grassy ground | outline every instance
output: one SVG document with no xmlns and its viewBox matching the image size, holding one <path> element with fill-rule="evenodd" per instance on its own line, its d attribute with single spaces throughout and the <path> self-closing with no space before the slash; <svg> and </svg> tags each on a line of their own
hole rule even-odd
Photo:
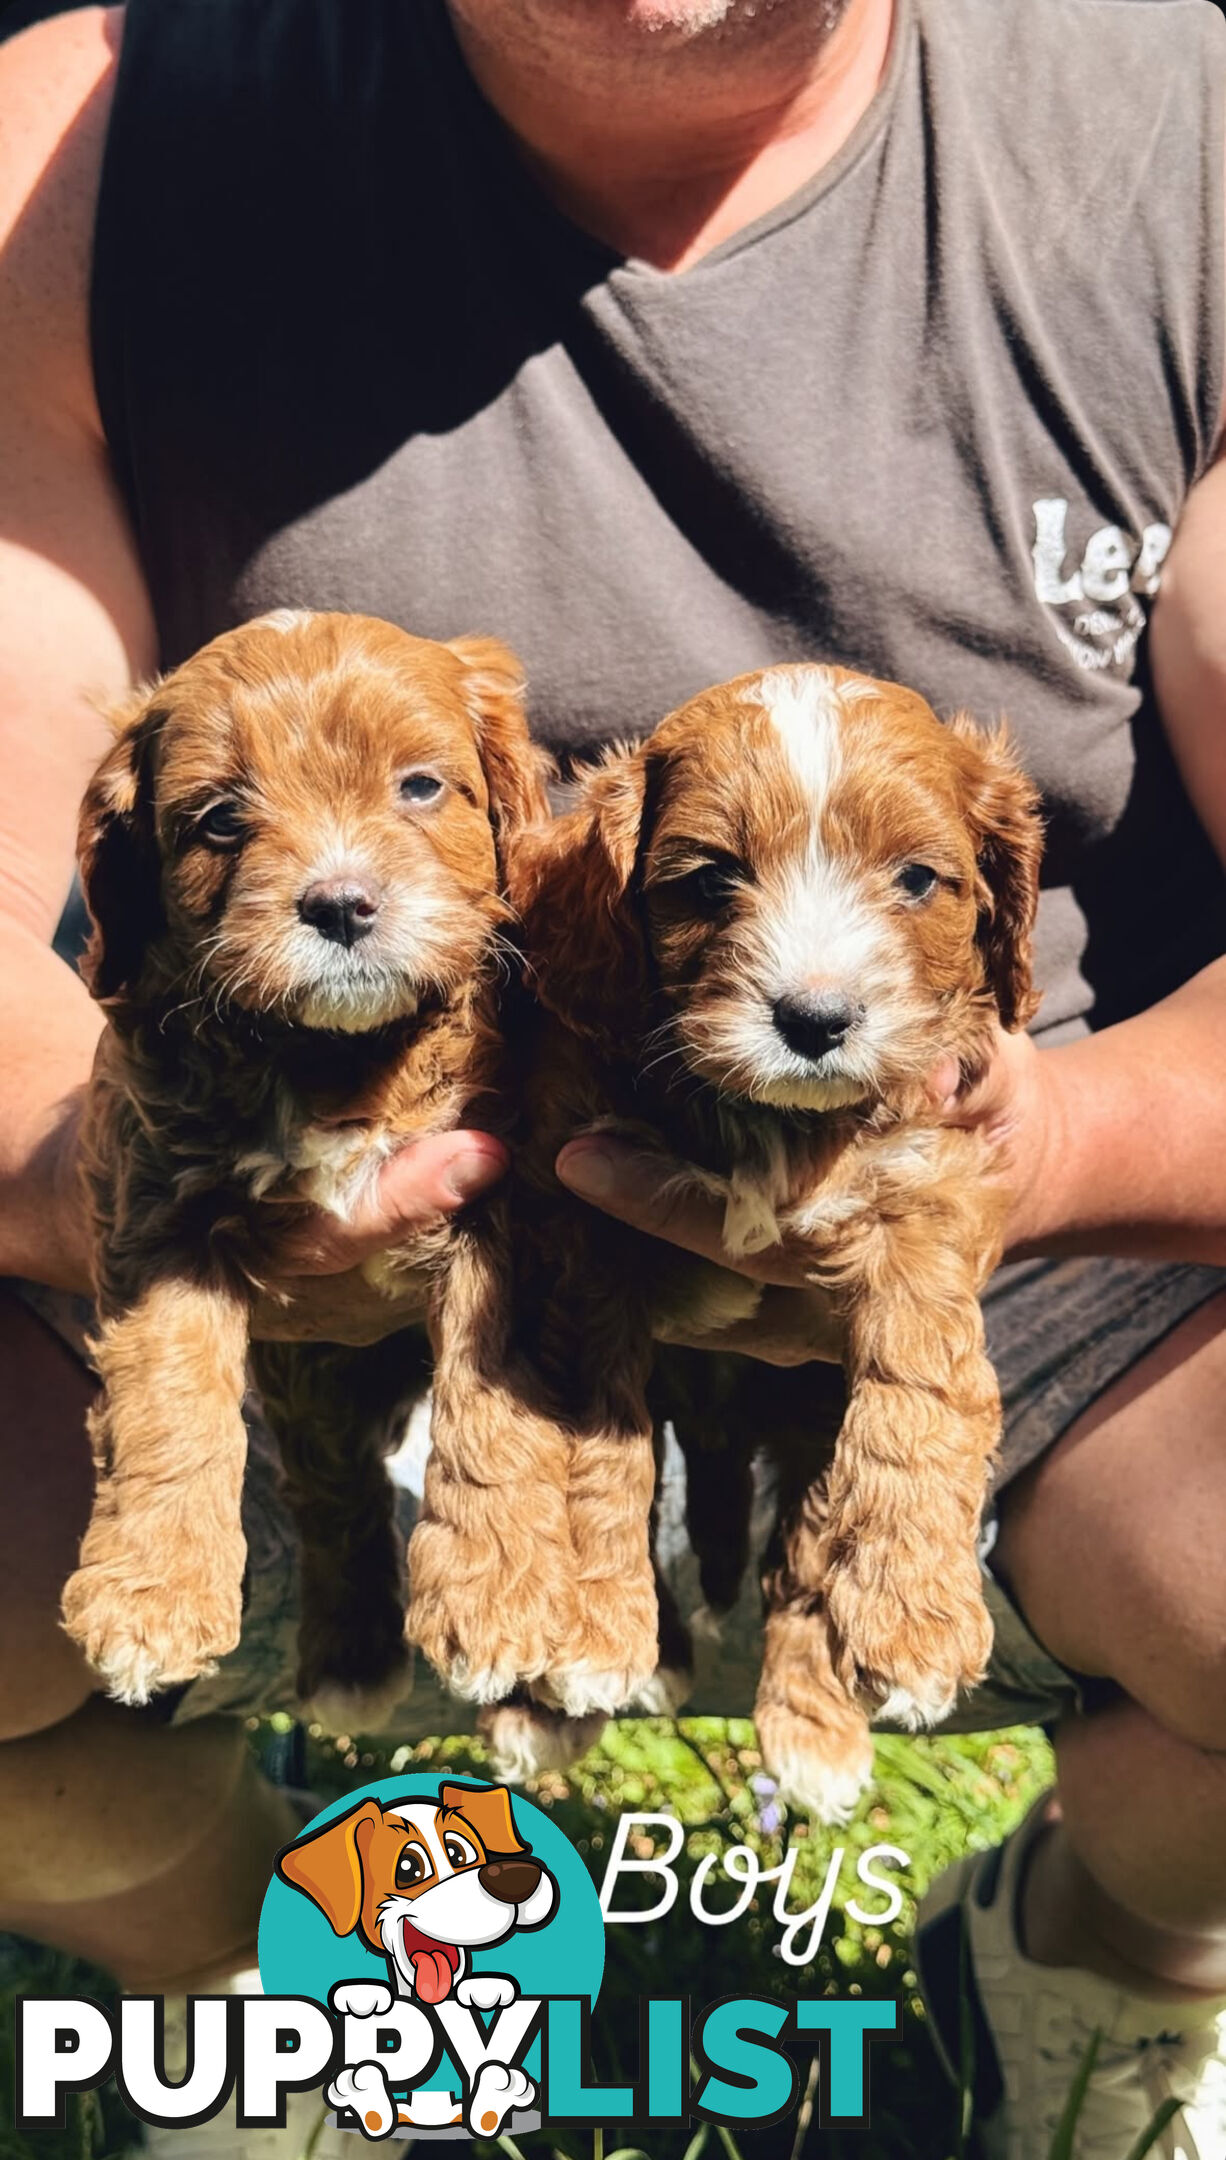
<svg viewBox="0 0 1226 2160">
<path fill-rule="evenodd" d="M 745 1721 L 622 1722 L 567 1777 L 547 1776 L 532 1789 L 532 1798 L 551 1811 L 600 1882 L 617 1814 L 632 1810 L 674 1812 L 686 1826 L 685 1851 L 676 1863 L 683 1887 L 672 1913 L 656 1924 L 609 1928 L 606 1976 L 592 2028 L 595 2069 L 604 2081 L 632 2074 L 639 1993 L 689 1991 L 699 2004 L 731 1992 L 898 1995 L 904 2007 L 898 2043 L 873 2049 L 872 2128 L 822 2131 L 803 2119 L 740 2138 L 741 2160 L 926 2160 L 971 2160 L 958 2126 L 958 2105 L 936 2066 L 908 1958 L 915 1899 L 941 1867 L 967 1850 L 990 1846 L 1006 1833 L 1051 1773 L 1047 1743 L 1033 1731 L 914 1741 L 882 1737 L 877 1746 L 877 1784 L 849 1826 L 836 1834 L 780 1818 Z M 846 1852 L 824 1937 L 811 1965 L 795 1969 L 780 1961 L 769 1888 L 741 1920 L 721 1929 L 702 1925 L 689 1913 L 687 1881 L 705 1855 L 738 1843 L 756 1849 L 765 1868 L 780 1863 L 789 1834 L 800 1852 L 788 1903 L 798 1910 L 818 1898 L 836 1845 Z M 471 1740 L 442 1740 L 391 1753 L 374 1743 L 315 1741 L 308 1743 L 306 1777 L 322 1801 L 388 1772 L 440 1765 L 487 1775 L 480 1747 Z M 123 2152 L 132 2134 L 114 2094 L 78 2102 L 64 2134 L 22 2137 L 0 2124 L 0 2160 L 98 2160 Z M 0 1939 L 0 1988 L 7 1998 L 0 2035 L 0 2082 L 10 2103 L 13 1993 L 100 1992 L 107 1983 L 64 1960 Z M 899 1880 L 908 1897 L 898 1921 L 887 1927 L 857 1925 L 844 1909 L 848 1895 L 870 1907 L 881 1902 L 855 1881 L 855 1856 L 878 1842 L 899 1846 L 911 1863 Z M 525 2160 L 589 2160 L 594 2144 L 589 2134 L 563 2130 L 525 2139 Z M 686 2153 L 686 2138 L 653 2129 L 651 2160 L 697 2160 L 708 2145 L 737 2160 L 724 2135 L 704 2127 Z M 607 2151 L 638 2143 L 628 2126 L 609 2123 L 602 2138 Z M 266 1753 L 286 1744 L 276 1726 L 253 1729 L 252 1744 Z M 717 1869 L 708 1888 L 708 1904 L 731 1903 L 732 1891 Z"/>
</svg>

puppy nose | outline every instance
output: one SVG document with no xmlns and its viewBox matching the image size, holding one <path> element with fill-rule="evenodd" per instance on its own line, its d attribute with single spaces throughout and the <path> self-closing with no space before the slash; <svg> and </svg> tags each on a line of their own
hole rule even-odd
<svg viewBox="0 0 1226 2160">
<path fill-rule="evenodd" d="M 864 1006 L 841 994 L 823 991 L 798 993 L 781 997 L 773 1006 L 774 1025 L 789 1048 L 799 1056 L 816 1062 L 839 1046 L 864 1013 Z"/>
<path fill-rule="evenodd" d="M 371 931 L 379 911 L 380 897 L 371 887 L 353 878 L 321 880 L 313 883 L 302 893 L 298 903 L 298 911 L 302 921 L 312 927 L 325 939 L 351 947 Z"/>
<path fill-rule="evenodd" d="M 489 1861 L 478 1870 L 478 1880 L 491 1895 L 508 1904 L 516 1905 L 525 1901 L 537 1887 L 542 1871 L 540 1864 L 534 1860 L 525 1858 L 503 1861 Z"/>
</svg>

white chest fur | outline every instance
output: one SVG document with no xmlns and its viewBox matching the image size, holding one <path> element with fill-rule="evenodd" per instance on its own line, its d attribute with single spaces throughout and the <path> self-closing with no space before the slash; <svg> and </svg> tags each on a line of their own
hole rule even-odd
<svg viewBox="0 0 1226 2160">
<path fill-rule="evenodd" d="M 284 1134 L 266 1148 L 251 1151 L 239 1160 L 235 1169 L 247 1180 L 253 1199 L 264 1198 L 275 1186 L 292 1193 L 344 1221 L 351 1221 L 368 1202 L 385 1162 L 395 1151 L 396 1142 L 386 1129 L 369 1126 L 310 1124 Z"/>
</svg>

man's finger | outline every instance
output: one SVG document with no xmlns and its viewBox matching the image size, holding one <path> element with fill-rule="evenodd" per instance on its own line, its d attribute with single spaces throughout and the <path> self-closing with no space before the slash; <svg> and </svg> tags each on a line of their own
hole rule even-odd
<svg viewBox="0 0 1226 2160">
<path fill-rule="evenodd" d="M 947 1113 L 953 1112 L 958 1104 L 960 1069 L 958 1059 L 952 1056 L 947 1056 L 941 1059 L 928 1078 L 926 1092 L 934 1108 Z"/>
<path fill-rule="evenodd" d="M 602 1137 L 572 1141 L 560 1152 L 555 1166 L 559 1180 L 579 1197 L 636 1228 L 712 1262 L 756 1279 L 787 1282 L 795 1276 L 779 1250 L 732 1260 L 725 1251 L 723 1240 L 724 1206 L 717 1197 L 698 1191 L 687 1179 L 686 1166 L 661 1155 L 645 1153 Z"/>
<path fill-rule="evenodd" d="M 507 1153 L 501 1142 L 490 1135 L 470 1132 L 427 1137 L 398 1151 L 385 1165 L 371 1195 L 369 1226 L 361 1216 L 354 1219 L 354 1230 L 363 1233 L 367 1227 L 374 1236 L 411 1230 L 439 1214 L 450 1214 L 474 1199 L 501 1178 L 507 1166 Z"/>
<path fill-rule="evenodd" d="M 499 1180 L 507 1166 L 507 1151 L 494 1136 L 475 1131 L 426 1137 L 399 1150 L 382 1167 L 368 1194 L 345 1224 L 327 1224 L 317 1265 L 343 1267 L 352 1266 L 368 1255 L 411 1239 L 414 1232 L 463 1206 Z"/>
</svg>

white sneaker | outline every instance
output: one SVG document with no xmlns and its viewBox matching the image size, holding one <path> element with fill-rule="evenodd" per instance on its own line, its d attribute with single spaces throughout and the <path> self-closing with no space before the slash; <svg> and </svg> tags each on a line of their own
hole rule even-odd
<svg viewBox="0 0 1226 2160">
<path fill-rule="evenodd" d="M 974 2083 L 976 2119 L 987 2160 L 1046 2160 L 1076 2077 L 1097 2032 L 1099 2043 L 1071 2149 L 1073 2160 L 1124 2160 L 1167 2100 L 1183 2103 L 1150 2149 L 1155 2160 L 1226 2160 L 1226 2003 L 1154 2003 L 1081 1969 L 1042 1967 L 1021 1954 L 1016 1929 L 1017 1894 L 1030 1848 L 1045 1827 L 1048 1796 L 1043 1796 L 1004 1845 L 964 1860 L 942 1874 L 920 1905 L 914 1958 L 939 2055 L 954 2084 Z M 973 2064 L 959 2073 L 965 1987 L 973 2033 Z"/>
</svg>

